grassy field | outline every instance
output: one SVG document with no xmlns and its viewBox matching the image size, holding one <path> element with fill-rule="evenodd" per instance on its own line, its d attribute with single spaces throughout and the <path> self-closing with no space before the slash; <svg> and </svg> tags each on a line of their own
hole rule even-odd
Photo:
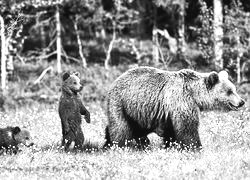
<svg viewBox="0 0 250 180">
<path fill-rule="evenodd" d="M 139 151 L 131 148 L 123 149 L 112 149 L 105 151 L 73 153 L 64 153 L 59 147 L 61 136 L 61 129 L 60 120 L 57 111 L 57 104 L 53 105 L 47 105 L 39 104 L 31 107 L 27 106 L 14 111 L 9 111 L 0 114 L 0 128 L 9 125 L 24 127 L 31 131 L 35 145 L 33 148 L 23 148 L 22 152 L 16 155 L 4 155 L 0 156 L 0 179 L 86 179 L 250 179 L 250 110 L 246 108 L 238 112 L 222 113 L 215 112 L 203 113 L 201 117 L 200 133 L 203 146 L 203 150 L 199 153 L 187 152 L 186 151 L 180 152 L 174 149 L 170 149 L 166 150 L 160 147 L 160 138 L 153 134 L 149 135 L 152 143 L 148 150 L 144 151 Z M 91 124 L 83 123 L 83 129 L 87 140 L 90 139 L 96 143 L 101 147 L 104 142 L 105 115 L 98 103 L 90 103 L 86 106 L 90 111 L 92 115 L 92 120 Z"/>
</svg>

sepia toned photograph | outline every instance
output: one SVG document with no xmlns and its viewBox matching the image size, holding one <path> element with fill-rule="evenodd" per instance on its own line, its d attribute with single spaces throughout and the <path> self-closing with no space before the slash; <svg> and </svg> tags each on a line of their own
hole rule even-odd
<svg viewBox="0 0 250 180">
<path fill-rule="evenodd" d="M 0 0 L 0 180 L 70 179 L 147 180 L 190 180 L 226 180 L 230 179 L 241 180 L 250 179 L 250 0 Z"/>
</svg>

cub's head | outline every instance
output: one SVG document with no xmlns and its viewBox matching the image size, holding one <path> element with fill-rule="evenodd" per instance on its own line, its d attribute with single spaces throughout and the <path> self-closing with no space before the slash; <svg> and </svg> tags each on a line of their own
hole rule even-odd
<svg viewBox="0 0 250 180">
<path fill-rule="evenodd" d="M 11 130 L 12 136 L 14 140 L 15 140 L 17 144 L 22 144 L 28 147 L 32 146 L 33 145 L 35 144 L 31 141 L 31 139 L 29 131 L 25 130 L 21 130 L 17 125 L 16 127 L 12 127 Z"/>
<path fill-rule="evenodd" d="M 224 111 L 237 110 L 242 107 L 245 103 L 244 101 L 237 93 L 235 85 L 230 81 L 228 77 L 228 73 L 226 71 L 222 71 L 218 73 L 214 72 L 212 72 L 207 76 L 206 76 L 204 80 L 208 95 L 211 101 L 210 106 L 211 107 L 215 109 L 224 110 Z"/>
<path fill-rule="evenodd" d="M 63 80 L 62 86 L 63 90 L 64 90 L 71 94 L 72 93 L 76 94 L 76 93 L 81 91 L 83 87 L 81 84 L 80 79 L 80 74 L 77 72 L 71 73 L 65 72 L 62 77 L 62 82 Z"/>
</svg>

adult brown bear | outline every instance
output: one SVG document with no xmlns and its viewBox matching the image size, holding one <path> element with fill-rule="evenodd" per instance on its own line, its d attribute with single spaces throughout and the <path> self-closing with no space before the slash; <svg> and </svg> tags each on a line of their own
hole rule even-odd
<svg viewBox="0 0 250 180">
<path fill-rule="evenodd" d="M 140 67 L 128 71 L 121 75 L 113 84 L 108 94 L 107 101 L 107 108 L 108 124 L 106 130 L 106 146 L 116 142 L 119 146 L 123 146 L 127 140 L 135 139 L 139 144 L 144 145 L 149 143 L 147 136 L 149 133 L 154 132 L 163 138 L 167 147 L 172 142 L 177 142 L 183 147 L 199 148 L 201 143 L 198 131 L 200 111 L 207 110 L 220 110 L 224 111 L 237 110 L 244 105 L 244 101 L 237 93 L 235 87 L 229 79 L 226 71 L 206 73 L 201 73 L 191 70 L 186 69 L 171 72 L 149 67 Z"/>
</svg>

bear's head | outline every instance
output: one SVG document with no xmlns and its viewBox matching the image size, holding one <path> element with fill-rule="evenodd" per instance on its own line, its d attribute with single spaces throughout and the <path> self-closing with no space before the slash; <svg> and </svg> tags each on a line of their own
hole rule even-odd
<svg viewBox="0 0 250 180">
<path fill-rule="evenodd" d="M 62 90 L 65 91 L 70 94 L 76 94 L 81 91 L 83 87 L 80 80 L 80 74 L 77 72 L 71 73 L 65 72 L 62 77 L 62 82 L 63 80 L 62 86 Z"/>
<path fill-rule="evenodd" d="M 208 75 L 204 77 L 204 80 L 207 91 L 206 92 L 206 96 L 207 96 L 205 101 L 210 101 L 209 105 L 212 109 L 225 110 L 223 111 L 237 110 L 242 107 L 245 103 L 243 99 L 237 93 L 235 85 L 229 80 L 228 74 L 226 71 L 222 71 L 218 73 L 214 72 L 209 73 Z"/>
<path fill-rule="evenodd" d="M 35 144 L 31 141 L 31 139 L 29 131 L 25 130 L 21 130 L 18 126 L 11 128 L 11 131 L 13 139 L 16 143 L 17 144 L 22 144 L 28 147 L 32 146 L 33 145 Z"/>
</svg>

